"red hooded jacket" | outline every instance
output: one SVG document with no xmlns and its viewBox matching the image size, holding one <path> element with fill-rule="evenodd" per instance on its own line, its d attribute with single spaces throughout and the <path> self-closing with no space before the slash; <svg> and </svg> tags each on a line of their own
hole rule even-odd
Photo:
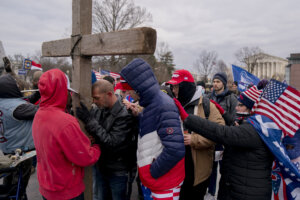
<svg viewBox="0 0 300 200">
<path fill-rule="evenodd" d="M 40 187 L 40 193 L 47 199 L 52 200 L 62 200 L 74 198 L 82 193 L 85 188 L 83 180 L 84 174 L 84 167 L 96 163 L 100 155 L 100 149 L 98 145 L 91 146 L 90 140 L 81 130 L 78 121 L 72 116 L 64 112 L 67 102 L 67 80 L 63 72 L 58 69 L 46 71 L 41 77 L 38 84 L 41 96 L 41 100 L 40 107 L 34 118 L 32 132 L 37 154 L 37 175 Z"/>
</svg>

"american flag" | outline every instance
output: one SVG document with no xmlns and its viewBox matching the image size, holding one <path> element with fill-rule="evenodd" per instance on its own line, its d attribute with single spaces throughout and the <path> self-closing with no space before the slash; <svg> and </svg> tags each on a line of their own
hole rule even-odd
<svg viewBox="0 0 300 200">
<path fill-rule="evenodd" d="M 120 74 L 112 72 L 110 72 L 110 76 L 111 76 L 115 79 L 120 78 Z"/>
<path fill-rule="evenodd" d="M 100 73 L 95 70 L 92 71 L 95 73 L 97 81 L 98 79 L 99 81 L 102 77 Z"/>
<path fill-rule="evenodd" d="M 100 72 L 101 75 L 107 75 L 111 76 L 115 79 L 120 78 L 120 74 L 108 71 L 109 70 L 105 70 L 101 69 Z"/>
<path fill-rule="evenodd" d="M 252 87 L 245 91 L 243 93 L 254 102 L 258 102 L 257 101 L 263 90 L 258 90 L 257 86 L 252 86 Z"/>
<path fill-rule="evenodd" d="M 257 114 L 260 114 L 268 117 L 273 120 L 282 131 L 283 131 L 284 135 L 294 136 L 295 132 L 300 128 L 300 92 L 290 86 L 287 85 L 276 80 L 272 79 L 263 91 L 258 101 L 254 106 L 252 111 Z"/>
</svg>

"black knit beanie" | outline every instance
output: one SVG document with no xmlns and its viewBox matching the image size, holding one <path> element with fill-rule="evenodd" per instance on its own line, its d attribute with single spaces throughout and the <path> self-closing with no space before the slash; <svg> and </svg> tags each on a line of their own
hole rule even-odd
<svg viewBox="0 0 300 200">
<path fill-rule="evenodd" d="M 220 73 L 216 73 L 213 77 L 213 80 L 216 79 L 220 80 L 223 84 L 225 89 L 227 86 L 227 77 L 226 73 L 222 72 L 218 72 Z"/>
</svg>

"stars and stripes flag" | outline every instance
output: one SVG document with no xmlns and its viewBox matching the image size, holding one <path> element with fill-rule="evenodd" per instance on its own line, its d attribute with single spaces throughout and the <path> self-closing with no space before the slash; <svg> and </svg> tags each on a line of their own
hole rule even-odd
<svg viewBox="0 0 300 200">
<path fill-rule="evenodd" d="M 273 79 L 272 79 L 263 91 L 256 104 L 253 106 L 252 111 L 256 114 L 264 115 L 273 120 L 282 131 L 283 131 L 284 135 L 294 136 L 295 132 L 300 128 L 300 92 L 290 86 Z"/>
<path fill-rule="evenodd" d="M 110 72 L 110 76 L 111 76 L 115 79 L 120 78 L 120 74 L 112 72 Z"/>
<path fill-rule="evenodd" d="M 95 70 L 92 71 L 96 74 L 95 75 L 97 80 L 100 80 L 102 76 L 100 73 Z"/>
<path fill-rule="evenodd" d="M 263 91 L 264 90 L 260 90 L 256 87 L 258 86 L 252 86 L 252 87 L 245 91 L 243 93 L 254 102 L 257 103 L 257 102 L 259 98 L 259 97 Z"/>
<path fill-rule="evenodd" d="M 120 78 L 120 74 L 113 72 L 112 72 L 105 70 L 101 69 L 100 72 L 101 75 L 107 75 L 111 76 L 115 79 Z"/>
</svg>

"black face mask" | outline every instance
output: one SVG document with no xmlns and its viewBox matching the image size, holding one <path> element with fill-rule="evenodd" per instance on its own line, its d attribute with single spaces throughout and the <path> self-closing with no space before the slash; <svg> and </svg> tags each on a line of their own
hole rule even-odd
<svg viewBox="0 0 300 200">
<path fill-rule="evenodd" d="M 237 111 L 235 121 L 236 122 L 239 124 L 242 124 L 243 121 L 247 119 L 250 115 L 250 113 L 245 113 L 247 112 L 243 113 L 238 113 Z"/>
<path fill-rule="evenodd" d="M 179 102 L 184 106 L 188 103 L 189 103 L 192 98 L 194 95 L 196 91 L 196 86 L 194 82 L 181 82 L 179 85 L 179 89 L 178 98 Z"/>
</svg>

